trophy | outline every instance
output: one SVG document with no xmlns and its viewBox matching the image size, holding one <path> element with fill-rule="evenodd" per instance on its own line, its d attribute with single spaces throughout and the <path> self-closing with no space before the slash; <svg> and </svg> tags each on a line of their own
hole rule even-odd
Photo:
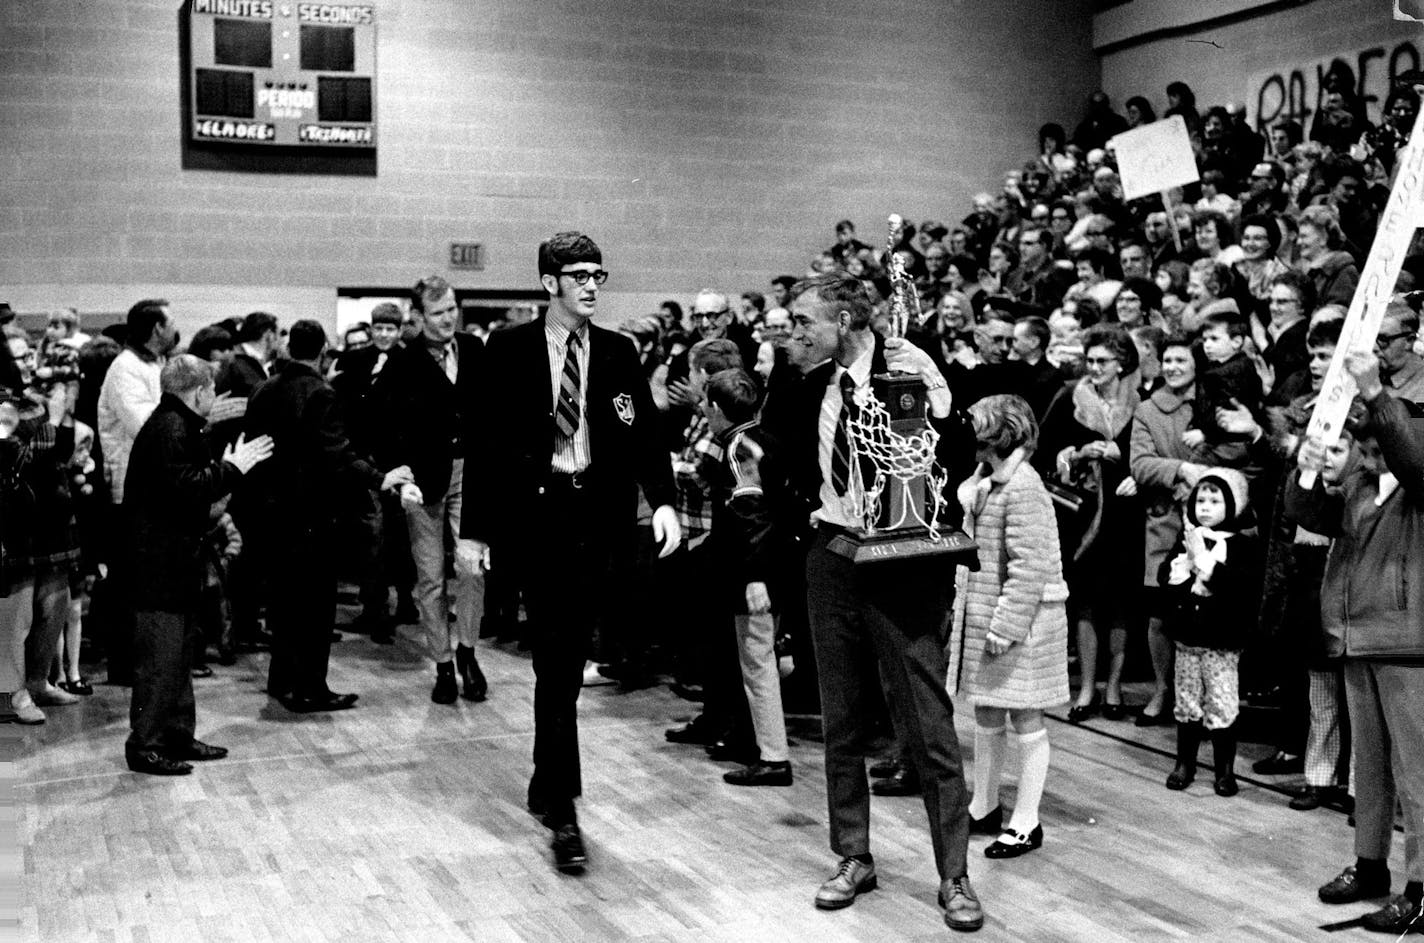
<svg viewBox="0 0 1424 943">
<path fill-rule="evenodd" d="M 967 555 L 966 565 L 977 566 L 977 546 L 964 532 L 939 524 L 947 475 L 935 458 L 939 435 L 927 420 L 928 394 L 924 380 L 919 375 L 886 373 L 872 377 L 870 393 L 852 407 L 846 428 L 852 453 L 851 472 L 861 484 L 862 504 L 857 510 L 861 526 L 833 538 L 828 549 L 859 564 L 942 555 Z M 887 264 L 891 284 L 889 336 L 903 338 L 911 324 L 922 321 L 916 287 L 894 250 L 901 238 L 904 220 L 897 214 L 889 217 Z"/>
</svg>

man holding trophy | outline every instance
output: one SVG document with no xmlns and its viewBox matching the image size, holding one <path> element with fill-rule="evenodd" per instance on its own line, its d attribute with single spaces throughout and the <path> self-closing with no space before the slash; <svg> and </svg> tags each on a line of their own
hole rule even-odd
<svg viewBox="0 0 1424 943">
<path fill-rule="evenodd" d="M 868 681 L 864 666 L 879 657 L 899 728 L 922 780 L 946 923 L 956 930 L 976 930 L 983 925 L 983 910 L 968 880 L 966 850 L 970 825 L 963 769 L 946 686 L 946 641 L 956 553 L 973 553 L 973 543 L 937 520 L 945 482 L 962 479 L 973 459 L 973 433 L 962 412 L 954 409 L 947 383 L 929 356 L 902 336 L 918 307 L 912 282 L 900 272 L 894 283 L 890 337 L 883 339 L 870 327 L 875 303 L 859 279 L 843 274 L 822 275 L 793 286 L 791 346 L 799 346 L 798 359 L 819 365 L 783 394 L 797 399 L 769 411 L 785 426 L 774 431 L 784 444 L 797 496 L 816 510 L 817 532 L 807 560 L 808 607 L 820 678 L 831 845 L 842 861 L 814 897 L 817 908 L 836 909 L 851 905 L 858 894 L 878 886 L 869 844 L 869 791 L 866 770 Z"/>
</svg>

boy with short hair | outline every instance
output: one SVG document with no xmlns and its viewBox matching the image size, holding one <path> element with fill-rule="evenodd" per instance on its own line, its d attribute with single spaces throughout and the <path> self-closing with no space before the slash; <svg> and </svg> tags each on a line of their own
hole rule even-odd
<svg viewBox="0 0 1424 943">
<path fill-rule="evenodd" d="M 712 562 L 714 605 L 721 617 L 734 619 L 744 687 L 760 756 L 755 762 L 723 775 L 728 784 L 744 786 L 791 786 L 792 778 L 775 649 L 774 591 L 778 588 L 775 575 L 786 532 L 775 517 L 776 509 L 787 505 L 785 472 L 780 466 L 776 442 L 759 426 L 760 388 L 745 370 L 732 367 L 709 377 L 702 405 L 710 430 L 726 455 L 713 481 L 713 523 L 708 541 Z"/>
<path fill-rule="evenodd" d="M 1183 443 L 1193 450 L 1192 461 L 1214 467 L 1241 468 L 1247 464 L 1249 437 L 1226 432 L 1215 419 L 1217 408 L 1231 408 L 1234 401 L 1258 417 L 1264 393 L 1261 379 L 1245 349 L 1249 336 L 1249 325 L 1240 313 L 1224 311 L 1208 315 L 1202 325 L 1199 342 L 1206 364 L 1198 371 L 1192 425 L 1183 436 Z"/>
</svg>

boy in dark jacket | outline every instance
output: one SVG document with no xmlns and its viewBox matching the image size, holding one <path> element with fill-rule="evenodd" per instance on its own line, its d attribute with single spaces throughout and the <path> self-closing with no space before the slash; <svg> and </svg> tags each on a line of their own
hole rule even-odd
<svg viewBox="0 0 1424 943">
<path fill-rule="evenodd" d="M 1308 492 L 1294 475 L 1287 484 L 1286 512 L 1301 525 L 1333 539 L 1321 590 L 1321 618 L 1332 653 L 1342 655 L 1355 765 L 1355 862 L 1318 890 L 1319 899 L 1330 904 L 1349 903 L 1388 895 L 1392 879 L 1387 865 L 1394 826 L 1396 799 L 1404 811 L 1406 883 L 1402 894 L 1392 896 L 1382 908 L 1361 918 L 1366 929 L 1400 936 L 1424 924 L 1424 854 L 1420 854 L 1419 839 L 1424 824 L 1424 636 L 1424 438 L 1416 406 L 1390 396 L 1380 380 L 1378 358 L 1367 350 L 1348 353 L 1344 364 L 1356 383 L 1365 418 L 1362 424 L 1351 418 L 1359 454 L 1359 472 L 1345 477 L 1338 488 L 1327 490 L 1319 480 Z M 1319 440 L 1307 439 L 1296 460 L 1301 470 L 1321 471 L 1326 453 Z"/>
<path fill-rule="evenodd" d="M 1233 726 L 1239 712 L 1238 665 L 1250 622 L 1254 618 L 1260 578 L 1259 543 L 1256 536 L 1240 533 L 1248 501 L 1248 484 L 1244 475 L 1233 469 L 1212 468 L 1201 477 L 1185 505 L 1186 527 L 1162 565 L 1158 578 L 1169 607 L 1164 629 L 1176 644 L 1175 717 L 1178 722 L 1178 762 L 1166 781 L 1167 789 L 1184 790 L 1194 779 L 1198 746 L 1206 730 L 1214 743 L 1216 794 L 1228 797 L 1239 791 L 1233 769 L 1237 742 Z"/>
<path fill-rule="evenodd" d="M 1249 334 L 1249 328 L 1243 316 L 1234 312 L 1221 312 L 1207 316 L 1201 327 L 1200 347 L 1206 362 L 1197 373 L 1193 424 L 1182 441 L 1193 450 L 1193 461 L 1215 467 L 1241 468 L 1246 464 L 1248 439 L 1244 436 L 1228 434 L 1215 420 L 1217 408 L 1231 408 L 1233 399 L 1259 417 L 1264 392 L 1262 382 L 1253 363 L 1244 350 Z"/>
<path fill-rule="evenodd" d="M 776 442 L 759 426 L 760 389 L 745 370 L 734 368 L 715 373 L 708 381 L 703 408 L 713 435 L 723 449 L 724 461 L 717 466 L 712 485 L 712 526 L 709 539 L 714 580 L 713 590 L 717 612 L 734 620 L 744 686 L 760 756 L 756 762 L 723 775 L 727 783 L 744 786 L 790 786 L 792 779 L 775 646 L 773 591 L 776 587 L 775 569 L 784 551 L 785 529 L 774 519 L 775 510 L 786 506 L 785 472 L 779 466 Z"/>
</svg>

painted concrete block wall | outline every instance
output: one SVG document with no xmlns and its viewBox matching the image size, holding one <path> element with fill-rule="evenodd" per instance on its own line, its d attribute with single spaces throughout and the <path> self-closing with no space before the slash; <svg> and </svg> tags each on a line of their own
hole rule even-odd
<svg viewBox="0 0 1424 943">
<path fill-rule="evenodd" d="M 150 291 L 205 310 L 180 315 L 201 322 L 261 298 L 271 309 L 332 318 L 336 285 L 411 285 L 418 276 L 444 269 L 450 241 L 481 241 L 487 246 L 488 270 L 452 276 L 464 287 L 535 287 L 534 253 L 538 240 L 561 228 L 585 228 L 604 245 L 614 277 L 604 293 L 611 312 L 642 314 L 651 298 L 689 296 L 704 284 L 757 289 L 779 272 L 801 273 L 838 218 L 850 215 L 875 242 L 888 212 L 958 219 L 974 193 L 1032 154 L 1037 126 L 1048 119 L 1072 123 L 1098 79 L 1086 0 L 882 0 L 723 0 L 379 1 L 379 175 L 373 178 L 248 174 L 180 169 L 178 0 L 7 0 L 0 4 L 0 246 L 0 299 L 25 308 L 72 304 L 118 311 Z"/>
<path fill-rule="evenodd" d="M 1245 102 L 1251 121 L 1293 117 L 1308 127 L 1318 101 L 1319 77 L 1337 56 L 1347 62 L 1362 80 L 1371 119 L 1377 121 L 1392 74 L 1424 66 L 1424 24 L 1393 20 L 1394 0 L 1309 0 L 1221 25 L 1210 25 L 1182 34 L 1108 52 L 1102 56 L 1102 85 L 1118 104 L 1133 94 L 1144 94 L 1160 111 L 1166 107 L 1165 86 L 1172 80 L 1186 81 L 1196 93 L 1199 105 Z"/>
</svg>

